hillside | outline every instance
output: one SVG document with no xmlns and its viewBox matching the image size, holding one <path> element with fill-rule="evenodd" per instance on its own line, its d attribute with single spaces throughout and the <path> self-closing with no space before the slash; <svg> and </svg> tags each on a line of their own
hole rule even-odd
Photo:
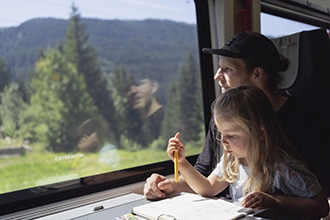
<svg viewBox="0 0 330 220">
<path fill-rule="evenodd" d="M 139 75 L 147 72 L 150 73 L 157 72 L 158 79 L 168 81 L 172 76 L 176 74 L 179 63 L 183 61 L 187 53 L 190 51 L 196 52 L 197 42 L 197 35 L 195 25 L 164 20 L 151 20 L 135 21 L 88 19 L 82 18 L 82 23 L 86 24 L 86 29 L 89 35 L 89 41 L 96 51 L 105 74 L 110 73 L 114 64 L 123 64 L 128 72 Z M 19 27 L 4 28 L 0 29 L 0 56 L 4 59 L 14 75 L 19 72 L 24 74 L 28 69 L 33 67 L 40 50 L 55 47 L 64 41 L 66 30 L 67 21 L 65 20 L 50 18 L 37 18 L 22 23 Z"/>
</svg>

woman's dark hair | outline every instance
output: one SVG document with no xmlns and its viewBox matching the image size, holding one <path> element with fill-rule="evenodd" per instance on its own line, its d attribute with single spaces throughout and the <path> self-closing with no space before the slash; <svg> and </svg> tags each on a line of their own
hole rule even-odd
<svg viewBox="0 0 330 220">
<path fill-rule="evenodd" d="M 279 72 L 286 71 L 288 68 L 290 64 L 290 62 L 288 58 L 279 53 L 280 57 L 280 65 L 275 67 L 269 67 L 262 65 L 264 64 L 259 64 L 251 60 L 247 59 L 243 59 L 247 70 L 247 72 L 252 73 L 254 69 L 258 67 L 262 67 L 265 71 L 268 76 L 268 83 L 267 81 L 268 86 L 271 90 L 276 91 L 278 88 L 279 84 L 283 81 L 283 77 L 282 76 Z"/>
</svg>

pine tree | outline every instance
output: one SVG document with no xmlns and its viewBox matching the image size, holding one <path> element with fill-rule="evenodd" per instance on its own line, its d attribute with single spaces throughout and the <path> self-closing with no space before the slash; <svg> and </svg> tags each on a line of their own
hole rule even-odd
<svg viewBox="0 0 330 220">
<path fill-rule="evenodd" d="M 2 135 L 8 136 L 12 138 L 16 138 L 20 135 L 17 131 L 19 128 L 19 119 L 21 114 L 26 108 L 27 104 L 23 101 L 22 94 L 17 83 L 9 83 L 5 88 L 2 93 L 0 93 L 1 102 L 0 107 L 0 115 L 2 128 L 1 133 L 2 131 Z"/>
<path fill-rule="evenodd" d="M 71 15 L 68 24 L 64 48 L 65 55 L 69 61 L 75 65 L 79 75 L 83 75 L 89 93 L 98 109 L 109 124 L 111 128 L 117 128 L 117 121 L 114 114 L 115 110 L 113 104 L 113 100 L 111 99 L 111 95 L 108 89 L 107 81 L 105 78 L 99 65 L 96 53 L 92 46 L 88 43 L 89 37 L 85 25 L 81 21 L 81 17 L 77 7 L 73 5 Z M 114 133 L 114 137 L 119 137 L 119 132 L 115 129 L 110 129 Z"/>
<path fill-rule="evenodd" d="M 181 131 L 182 131 L 183 127 L 182 126 L 182 122 L 180 118 L 181 116 L 181 112 L 179 104 L 180 100 L 179 93 L 178 88 L 179 90 L 179 87 L 177 83 L 173 83 L 170 87 L 170 88 L 167 95 L 167 105 L 165 111 L 164 119 L 162 125 L 161 136 L 166 140 L 167 140 L 171 137 L 173 137 L 176 132 Z"/>
<path fill-rule="evenodd" d="M 0 92 L 2 92 L 7 84 L 10 82 L 10 75 L 9 70 L 5 61 L 0 57 L 0 80 L 1 78 L 0 83 Z"/>
<path fill-rule="evenodd" d="M 122 123 L 118 123 L 116 128 L 120 133 L 121 139 L 130 140 L 136 140 L 136 136 L 141 136 L 136 132 L 142 125 L 142 121 L 138 121 L 140 118 L 136 111 L 132 111 L 129 106 L 126 94 L 128 90 L 128 87 L 133 80 L 132 76 L 127 73 L 123 65 L 117 65 L 113 68 L 113 72 L 110 76 L 110 89 L 115 109 L 115 117 Z"/>
<path fill-rule="evenodd" d="M 203 116 L 202 103 L 200 83 L 200 74 L 197 65 L 197 63 L 191 53 L 188 53 L 186 60 L 179 68 L 178 73 L 178 81 L 174 84 L 172 86 L 167 97 L 167 106 L 165 112 L 165 118 L 163 123 L 162 134 L 165 139 L 172 137 L 179 130 L 182 134 L 182 139 L 187 142 L 190 141 L 196 141 L 200 139 L 200 133 L 202 128 L 201 124 L 203 123 Z"/>
<path fill-rule="evenodd" d="M 86 86 L 84 82 L 83 77 L 78 74 L 76 68 L 72 63 L 68 62 L 60 51 L 55 49 L 46 51 L 42 57 L 37 61 L 34 75 L 31 81 L 31 96 L 29 101 L 30 105 L 20 116 L 20 132 L 23 137 L 29 137 L 37 141 L 45 144 L 48 150 L 59 151 L 70 151 L 76 148 L 76 144 L 77 128 L 83 119 L 89 118 L 97 113 L 96 109 L 89 95 L 86 91 Z"/>
<path fill-rule="evenodd" d="M 182 132 L 184 132 L 188 140 L 192 140 L 194 141 L 199 140 L 200 136 L 199 136 L 201 129 L 200 125 L 203 121 L 202 99 L 200 91 L 201 91 L 200 74 L 198 68 L 197 63 L 192 53 L 188 53 L 186 60 L 179 70 L 179 98 L 180 96 L 179 103 L 181 113 L 182 125 L 183 125 Z"/>
</svg>

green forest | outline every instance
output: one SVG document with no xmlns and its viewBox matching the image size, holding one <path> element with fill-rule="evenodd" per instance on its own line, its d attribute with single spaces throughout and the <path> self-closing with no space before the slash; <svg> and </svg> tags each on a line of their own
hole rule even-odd
<svg viewBox="0 0 330 220">
<path fill-rule="evenodd" d="M 12 147 L 24 147 L 23 153 L 18 157 L 0 157 L 1 179 L 5 180 L 0 193 L 73 178 L 97 174 L 160 161 L 168 160 L 165 150 L 167 146 L 167 140 L 180 130 L 182 137 L 187 146 L 187 156 L 198 153 L 203 143 L 204 131 L 200 75 L 196 46 L 197 38 L 192 25 L 159 20 L 131 21 L 122 22 L 117 20 L 109 21 L 82 18 L 77 7 L 73 7 L 68 21 L 52 19 L 35 19 L 22 24 L 19 29 L 0 29 L 0 41 L 5 43 L 0 46 L 0 150 Z M 129 109 L 126 95 L 128 84 L 132 79 L 140 77 L 149 77 L 152 75 L 160 84 L 159 97 L 165 107 L 160 137 L 147 144 L 141 141 L 141 136 L 147 135 L 143 131 L 143 122 L 136 120 L 136 115 Z M 113 146 L 117 150 L 110 155 L 114 162 L 109 165 L 97 163 L 98 151 L 83 153 L 76 148 L 80 138 L 77 131 L 80 125 L 91 119 L 97 121 L 102 137 L 99 144 Z M 151 152 L 155 156 L 145 159 Z M 11 39 L 22 38 L 15 43 Z"/>
</svg>

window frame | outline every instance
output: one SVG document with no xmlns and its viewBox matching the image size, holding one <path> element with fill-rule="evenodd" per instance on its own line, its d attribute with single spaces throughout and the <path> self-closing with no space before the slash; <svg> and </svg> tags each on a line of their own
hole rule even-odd
<svg viewBox="0 0 330 220">
<path fill-rule="evenodd" d="M 261 0 L 261 12 L 267 13 L 273 15 L 289 19 L 300 22 L 325 28 L 330 30 L 330 13 L 326 13 L 319 10 L 313 9 L 312 7 L 308 7 L 297 3 L 293 1 L 287 1 L 265 0 Z"/>
<path fill-rule="evenodd" d="M 33 208 L 75 198 L 125 186 L 146 180 L 152 173 L 158 173 L 165 176 L 173 174 L 173 164 L 171 160 L 160 162 L 136 167 L 93 176 L 103 180 L 99 183 L 91 185 L 85 185 L 82 178 L 78 180 L 72 180 L 61 183 L 63 187 L 56 188 L 58 184 L 52 184 L 48 187 L 39 187 L 21 190 L 0 195 L 0 216 Z M 198 34 L 198 47 L 200 59 L 203 107 L 205 124 L 205 132 L 207 133 L 209 119 L 211 114 L 209 105 L 210 106 L 215 96 L 213 78 L 208 75 L 212 72 L 212 60 L 203 54 L 201 48 L 210 47 L 211 43 L 209 34 L 210 28 L 208 19 L 208 2 L 204 0 L 194 0 L 196 12 L 196 26 Z M 198 155 L 187 156 L 188 161 L 192 164 L 196 162 Z"/>
<path fill-rule="evenodd" d="M 163 175 L 169 175 L 173 173 L 173 164 L 169 159 L 168 161 L 146 165 L 99 175 L 97 176 L 107 180 L 97 184 L 88 186 L 81 183 L 81 181 L 72 185 L 68 181 L 68 186 L 48 193 L 40 194 L 33 193 L 29 190 L 23 190 L 11 193 L 0 195 L 2 201 L 7 202 L 0 202 L 0 215 L 11 213 L 61 201 L 112 189 L 143 181 L 153 173 L 156 172 Z M 197 30 L 201 77 L 204 116 L 205 132 L 208 133 L 208 123 L 211 116 L 211 111 L 210 107 L 216 96 L 215 85 L 213 78 L 213 63 L 212 56 L 202 53 L 202 48 L 211 47 L 211 35 L 210 20 L 209 1 L 201 0 L 194 0 L 196 13 L 196 24 Z M 297 3 L 271 0 L 261 0 L 261 11 L 270 14 L 330 29 L 330 15 L 298 5 Z M 195 164 L 198 155 L 188 156 L 189 163 Z"/>
</svg>

